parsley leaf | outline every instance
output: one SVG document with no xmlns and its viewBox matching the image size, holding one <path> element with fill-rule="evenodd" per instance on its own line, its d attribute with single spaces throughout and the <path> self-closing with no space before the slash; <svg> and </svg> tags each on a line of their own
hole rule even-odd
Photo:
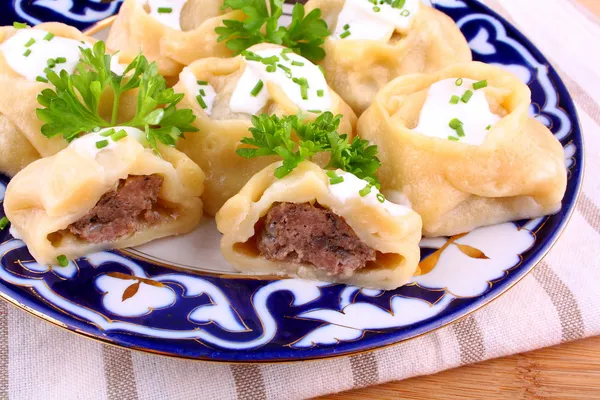
<svg viewBox="0 0 600 400">
<path fill-rule="evenodd" d="M 237 149 L 237 154 L 246 158 L 277 155 L 283 159 L 283 165 L 276 169 L 275 174 L 276 178 L 282 178 L 294 170 L 302 161 L 309 160 L 318 153 L 326 152 L 330 153 L 330 161 L 326 168 L 341 169 L 367 181 L 371 185 L 379 187 L 376 173 L 381 164 L 377 157 L 378 147 L 357 137 L 350 141 L 348 135 L 337 133 L 341 121 L 342 115 L 335 116 L 330 112 L 324 112 L 313 121 L 304 121 L 297 115 L 280 117 L 274 115 L 270 116 L 266 114 L 252 117 L 253 127 L 248 130 L 253 136 L 242 139 L 242 143 L 251 147 Z"/>
<path fill-rule="evenodd" d="M 322 60 L 325 56 L 325 52 L 321 47 L 324 43 L 324 38 L 330 34 L 327 24 L 321 17 L 321 9 L 315 9 L 306 15 L 304 5 L 296 2 L 292 14 L 292 21 L 289 27 L 281 27 L 277 25 L 283 13 L 283 6 L 284 0 L 269 0 L 269 9 L 265 0 L 224 0 L 223 9 L 230 8 L 234 10 L 241 10 L 247 17 L 244 21 L 224 20 L 222 26 L 215 28 L 215 32 L 219 35 L 218 42 L 225 41 L 228 48 L 234 51 L 236 55 L 256 44 L 265 42 L 281 45 L 289 48 L 300 55 L 314 62 Z"/>
<path fill-rule="evenodd" d="M 42 108 L 36 110 L 38 118 L 45 123 L 40 130 L 48 138 L 61 134 L 68 142 L 76 139 L 80 134 L 87 133 L 96 128 L 116 126 L 121 96 L 126 92 L 138 89 L 136 114 L 133 119 L 120 125 L 140 128 L 146 132 L 148 142 L 158 154 L 158 142 L 170 146 L 174 146 L 183 133 L 198 131 L 191 124 L 195 118 L 191 109 L 176 109 L 176 104 L 180 102 L 184 95 L 175 93 L 172 88 L 168 88 L 165 79 L 159 74 L 157 63 L 150 63 L 141 53 L 127 66 L 123 75 L 114 74 L 110 69 L 111 55 L 107 54 L 104 42 L 99 41 L 91 49 L 80 47 L 81 59 L 72 75 L 63 70 L 58 75 L 54 70 L 46 69 L 47 79 L 54 89 L 46 89 L 41 92 L 37 99 Z M 99 113 L 100 99 L 106 90 L 111 90 L 113 94 L 112 116 L 110 122 L 103 119 Z"/>
</svg>

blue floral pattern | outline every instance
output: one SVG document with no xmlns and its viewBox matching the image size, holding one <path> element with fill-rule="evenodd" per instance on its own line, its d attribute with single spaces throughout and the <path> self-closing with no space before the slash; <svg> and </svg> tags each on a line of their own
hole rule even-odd
<svg viewBox="0 0 600 400">
<path fill-rule="evenodd" d="M 466 36 L 477 60 L 499 65 L 515 73 L 531 87 L 533 98 L 532 115 L 550 128 L 565 147 L 565 161 L 569 171 L 569 181 L 563 211 L 551 217 L 481 228 L 470 233 L 449 238 L 425 239 L 421 242 L 424 274 L 395 291 L 382 291 L 293 279 L 261 280 L 196 273 L 137 259 L 124 252 L 102 252 L 71 262 L 64 268 L 43 267 L 31 259 L 23 242 L 11 237 L 7 230 L 0 232 L 0 296 L 77 332 L 126 347 L 179 357 L 228 361 L 279 361 L 318 358 L 366 350 L 408 339 L 440 327 L 479 308 L 515 284 L 537 263 L 556 239 L 572 211 L 581 181 L 583 154 L 581 135 L 574 106 L 558 75 L 534 46 L 509 24 L 483 5 L 472 0 L 437 0 L 432 4 L 453 18 Z M 116 12 L 120 2 L 43 0 L 13 0 L 13 7 L 3 7 L 4 25 L 18 19 L 33 24 L 48 20 L 59 20 L 83 28 Z M 2 177 L 0 181 L 0 203 L 9 179 Z"/>
</svg>

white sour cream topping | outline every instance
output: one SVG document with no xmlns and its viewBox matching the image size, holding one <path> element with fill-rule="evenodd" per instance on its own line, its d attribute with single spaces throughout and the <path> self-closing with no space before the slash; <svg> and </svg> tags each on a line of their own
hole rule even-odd
<svg viewBox="0 0 600 400">
<path fill-rule="evenodd" d="M 344 203 L 353 198 L 358 198 L 364 203 L 372 206 L 381 207 L 388 211 L 392 216 L 402 216 L 409 213 L 410 209 L 402 205 L 396 204 L 384 199 L 383 203 L 379 201 L 378 196 L 381 193 L 374 187 L 372 187 L 370 193 L 362 198 L 359 193 L 359 192 L 367 186 L 368 182 L 357 177 L 353 174 L 338 169 L 335 174 L 343 178 L 343 182 L 335 184 L 329 184 L 329 191 L 333 197 Z"/>
<path fill-rule="evenodd" d="M 120 126 L 102 129 L 97 132 L 92 132 L 74 140 L 68 146 L 84 156 L 95 159 L 98 154 L 103 151 L 115 148 L 120 143 L 124 142 L 128 138 L 132 138 L 144 145 L 146 141 L 145 133 L 137 128 Z M 123 130 L 127 133 L 127 137 L 117 142 L 113 141 L 110 136 L 106 137 L 102 136 L 102 133 L 112 129 L 116 132 Z M 99 149 L 96 143 L 104 140 L 108 141 L 108 145 Z"/>
<path fill-rule="evenodd" d="M 405 33 L 409 31 L 419 10 L 419 0 L 406 0 L 402 9 L 395 8 L 386 3 L 382 4 L 374 4 L 367 0 L 346 0 L 343 8 L 338 17 L 338 21 L 336 27 L 333 37 L 338 39 L 361 40 L 389 40 L 394 32 Z"/>
<path fill-rule="evenodd" d="M 274 56 L 279 58 L 278 64 L 283 65 L 284 69 L 277 66 L 275 72 L 266 72 L 266 65 L 258 61 L 246 60 L 246 67 L 234 90 L 230 102 L 231 111 L 253 115 L 258 113 L 267 103 L 270 98 L 267 83 L 272 82 L 282 88 L 289 99 L 303 111 L 325 111 L 330 109 L 332 100 L 324 75 L 318 67 L 305 58 L 294 53 L 284 53 L 288 60 L 282 56 L 282 48 L 272 48 L 259 51 L 254 53 L 263 58 Z M 293 78 L 306 79 L 308 86 L 305 100 L 302 96 L 301 85 L 293 81 Z M 264 85 L 256 97 L 250 94 L 261 79 Z M 289 68 L 291 74 L 286 75 L 285 68 Z M 294 62 L 303 65 L 293 65 Z"/>
<path fill-rule="evenodd" d="M 35 81 L 37 77 L 46 77 L 45 69 L 48 68 L 48 59 L 65 58 L 66 62 L 55 65 L 52 69 L 58 74 L 62 69 L 71 74 L 80 60 L 80 47 L 89 47 L 88 45 L 72 39 L 63 38 L 56 36 L 49 40 L 44 39 L 49 32 L 37 29 L 19 29 L 17 33 L 0 45 L 0 50 L 3 54 L 7 62 L 12 69 L 30 81 Z M 27 47 L 28 43 L 33 43 Z"/>
<path fill-rule="evenodd" d="M 199 84 L 197 79 L 193 73 L 190 69 L 186 67 L 183 70 L 180 76 L 181 80 L 187 89 L 196 96 L 201 96 L 206 106 L 205 108 L 203 107 L 205 113 L 210 116 L 212 112 L 213 107 L 216 96 L 216 92 L 213 86 L 208 83 L 204 84 Z"/>
<path fill-rule="evenodd" d="M 111 71 L 118 75 L 123 75 L 128 65 L 129 64 L 121 64 L 120 61 L 118 54 L 116 54 L 111 57 L 110 67 Z"/>
<path fill-rule="evenodd" d="M 437 82 L 431 86 L 421 112 L 418 126 L 412 130 L 427 136 L 447 139 L 451 137 L 458 137 L 455 129 L 449 126 L 450 121 L 456 119 L 461 120 L 465 136 L 459 138 L 459 142 L 474 145 L 479 145 L 483 142 L 489 131 L 487 128 L 497 123 L 502 118 L 491 112 L 483 89 L 477 90 L 473 89 L 474 80 L 464 79 L 461 86 L 457 86 L 457 77 Z M 474 94 L 467 104 L 460 100 L 457 104 L 451 104 L 450 99 L 454 96 L 462 97 L 467 90 L 471 90 Z"/>
<path fill-rule="evenodd" d="M 137 0 L 144 6 L 148 5 L 150 9 L 149 15 L 162 24 L 176 30 L 182 30 L 180 21 L 182 10 L 188 0 Z"/>
</svg>

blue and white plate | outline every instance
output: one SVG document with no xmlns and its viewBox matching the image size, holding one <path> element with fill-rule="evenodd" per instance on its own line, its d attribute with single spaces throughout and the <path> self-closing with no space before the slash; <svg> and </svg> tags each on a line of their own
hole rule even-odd
<svg viewBox="0 0 600 400">
<path fill-rule="evenodd" d="M 563 210 L 551 217 L 487 227 L 456 237 L 422 240 L 422 268 L 426 273 L 400 289 L 387 292 L 292 279 L 251 279 L 237 274 L 223 261 L 218 248 L 219 237 L 212 220 L 206 218 L 198 230 L 182 238 L 160 240 L 134 249 L 98 253 L 72 262 L 65 268 L 51 268 L 35 263 L 22 242 L 12 238 L 7 230 L 0 232 L 0 296 L 32 313 L 69 330 L 127 348 L 183 358 L 232 362 L 270 362 L 313 359 L 359 352 L 403 341 L 437 329 L 484 306 L 514 285 L 534 267 L 558 238 L 573 209 L 582 179 L 583 143 L 574 105 L 564 85 L 545 57 L 516 29 L 488 8 L 473 0 L 437 0 L 433 5 L 453 18 L 468 39 L 476 60 L 499 65 L 515 73 L 530 86 L 533 94 L 532 115 L 551 128 L 564 147 L 569 179 Z M 33 24 L 49 20 L 60 20 L 84 29 L 116 12 L 120 1 L 82 0 L 14 0 L 0 5 L 0 24 L 7 25 L 18 19 Z M 0 203 L 9 179 L 0 176 Z"/>
</svg>

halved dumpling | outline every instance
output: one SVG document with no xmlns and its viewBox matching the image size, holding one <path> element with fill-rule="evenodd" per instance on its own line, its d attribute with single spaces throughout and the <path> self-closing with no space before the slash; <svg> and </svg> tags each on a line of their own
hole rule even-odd
<svg viewBox="0 0 600 400">
<path fill-rule="evenodd" d="M 134 128 L 114 128 L 119 132 L 123 129 L 128 135 L 117 141 L 101 135 L 108 130 L 91 133 L 73 141 L 68 147 L 57 154 L 34 162 L 16 175 L 9 183 L 4 202 L 4 208 L 14 231 L 27 245 L 32 256 L 41 264 L 57 264 L 57 257 L 63 255 L 72 259 L 106 249 L 120 248 L 142 244 L 158 238 L 190 232 L 198 224 L 202 216 L 202 203 L 200 198 L 203 188 L 204 175 L 201 169 L 181 152 L 166 146 L 159 145 L 162 158 L 144 146 L 144 133 Z"/>
<path fill-rule="evenodd" d="M 530 89 L 514 75 L 500 68 L 480 63 L 468 63 L 453 66 L 436 73 L 401 77 L 388 84 L 377 96 L 373 104 L 361 117 L 358 124 L 359 136 L 379 146 L 382 164 L 379 173 L 383 193 L 392 201 L 410 203 L 413 209 L 422 216 L 424 236 L 453 235 L 469 231 L 478 227 L 509 221 L 543 216 L 558 212 L 565 192 L 567 177 L 562 146 L 547 128 L 528 114 L 531 98 Z"/>
<path fill-rule="evenodd" d="M 234 53 L 227 48 L 224 42 L 218 42 L 215 28 L 223 25 L 223 20 L 242 20 L 246 15 L 240 11 L 227 11 L 222 9 L 223 0 L 174 0 L 169 2 L 150 0 L 125 0 L 109 34 L 106 45 L 113 51 L 119 51 L 123 59 L 130 61 L 141 52 L 151 61 L 156 61 L 159 66 L 159 72 L 166 77 L 176 77 L 184 66 L 200 58 L 213 57 L 230 57 Z"/>
<path fill-rule="evenodd" d="M 409 208 L 386 201 L 374 187 L 364 198 L 358 192 L 368 184 L 354 175 L 337 170 L 336 174 L 344 180 L 334 185 L 327 174 L 316 164 L 307 161 L 302 163 L 291 173 L 282 179 L 275 178 L 274 171 L 281 163 L 272 164 L 254 176 L 239 193 L 228 201 L 216 216 L 217 226 L 222 233 L 221 250 L 224 257 L 239 271 L 250 274 L 270 274 L 345 283 L 380 289 L 394 289 L 408 282 L 417 270 L 420 255 L 419 244 L 421 237 L 421 218 Z"/>
<path fill-rule="evenodd" d="M 190 134 L 178 142 L 178 148 L 188 155 L 205 171 L 207 178 L 203 199 L 207 213 L 214 215 L 227 200 L 238 192 L 251 177 L 277 159 L 273 157 L 262 157 L 248 160 L 237 155 L 236 150 L 242 146 L 241 139 L 250 136 L 251 119 L 254 114 L 294 115 L 301 113 L 306 120 L 313 120 L 322 112 L 329 111 L 335 115 L 343 115 L 339 131 L 353 137 L 353 131 L 357 118 L 350 108 L 327 84 L 319 68 L 306 59 L 280 46 L 262 44 L 250 48 L 250 54 L 233 58 L 211 58 L 199 60 L 184 69 L 180 75 L 180 80 L 174 88 L 176 92 L 185 93 L 185 98 L 178 104 L 179 108 L 191 108 L 196 116 L 194 123 L 199 132 Z M 256 58 L 273 60 L 274 72 L 267 72 L 269 66 Z M 294 82 L 294 78 L 306 80 L 308 87 L 302 90 L 302 85 Z M 317 161 L 327 163 L 325 159 L 317 157 Z"/>
<path fill-rule="evenodd" d="M 321 63 L 324 68 L 328 82 L 353 109 L 359 116 L 370 105 L 378 91 L 394 78 L 405 74 L 434 72 L 456 63 L 471 61 L 472 57 L 467 41 L 451 18 L 439 11 L 422 4 L 420 0 L 410 0 L 376 4 L 363 0 L 310 0 L 306 5 L 307 12 L 319 8 L 332 33 L 327 39 L 324 46 L 326 57 Z"/>
</svg>

